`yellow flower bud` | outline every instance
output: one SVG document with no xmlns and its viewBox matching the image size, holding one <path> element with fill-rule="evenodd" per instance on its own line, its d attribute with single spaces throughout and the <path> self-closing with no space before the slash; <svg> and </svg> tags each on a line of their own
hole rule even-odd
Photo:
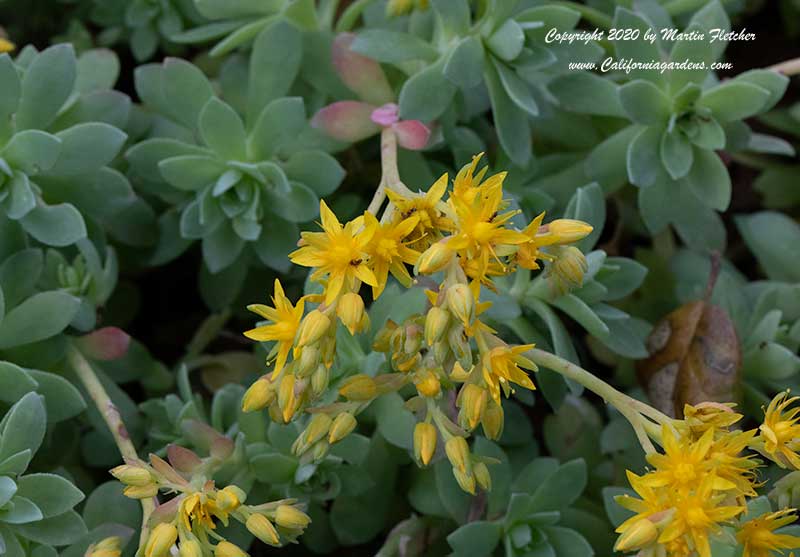
<svg viewBox="0 0 800 557">
<path fill-rule="evenodd" d="M 373 350 L 379 352 L 388 352 L 390 349 L 390 341 L 398 326 L 395 322 L 390 319 L 388 319 L 382 328 L 377 333 L 373 341 Z"/>
<path fill-rule="evenodd" d="M 314 462 L 318 462 L 322 460 L 328 453 L 329 449 L 329 445 L 326 439 L 322 439 L 313 445 L 311 452 L 312 456 Z"/>
<path fill-rule="evenodd" d="M 475 317 L 475 301 L 471 290 L 467 284 L 458 283 L 449 287 L 446 292 L 446 299 L 447 305 L 451 312 L 463 323 L 465 327 L 470 325 Z"/>
<path fill-rule="evenodd" d="M 377 386 L 372 377 L 364 374 L 358 374 L 346 380 L 339 390 L 340 394 L 349 400 L 362 401 L 371 400 L 377 396 Z"/>
<path fill-rule="evenodd" d="M 418 392 L 423 396 L 433 398 L 439 395 L 441 391 L 441 385 L 439 380 L 435 374 L 429 369 L 422 369 L 415 374 L 415 382 Z"/>
<path fill-rule="evenodd" d="M 365 330 L 369 323 L 363 300 L 357 293 L 350 292 L 343 295 L 338 302 L 337 310 L 337 314 L 339 318 L 348 330 L 352 336 L 356 333 Z"/>
<path fill-rule="evenodd" d="M 295 359 L 296 363 L 295 373 L 300 377 L 305 377 L 313 373 L 319 363 L 320 357 L 320 351 L 315 345 L 302 347 L 299 357 Z"/>
<path fill-rule="evenodd" d="M 445 451 L 449 460 L 453 467 L 464 473 L 471 472 L 471 465 L 469 448 L 465 439 L 459 436 L 453 436 L 445 443 Z"/>
<path fill-rule="evenodd" d="M 357 425 L 357 421 L 353 414 L 348 412 L 344 412 L 337 415 L 332 424 L 330 430 L 328 440 L 331 445 L 343 439 L 353 431 Z"/>
<path fill-rule="evenodd" d="M 412 10 L 414 6 L 414 0 L 389 0 L 386 6 L 386 12 L 389 17 L 398 16 L 406 14 Z"/>
<path fill-rule="evenodd" d="M 286 374 L 281 380 L 281 381 L 278 393 L 278 402 L 283 420 L 283 422 L 288 423 L 290 422 L 296 410 L 296 405 L 295 386 L 296 380 L 294 375 L 290 374 Z"/>
<path fill-rule="evenodd" d="M 298 337 L 297 346 L 300 347 L 316 343 L 329 329 L 331 325 L 330 318 L 318 310 L 313 310 L 305 316 L 300 326 Z"/>
<path fill-rule="evenodd" d="M 420 256 L 418 264 L 418 271 L 422 274 L 432 274 L 444 268 L 451 260 L 455 253 L 447 247 L 447 240 L 443 240 L 433 244 Z"/>
<path fill-rule="evenodd" d="M 435 426 L 429 423 L 420 422 L 416 424 L 413 436 L 414 452 L 416 460 L 424 466 L 429 464 L 435 452 L 437 441 L 437 432 Z"/>
<path fill-rule="evenodd" d="M 275 391 L 271 382 L 264 378 L 257 380 L 248 388 L 243 397 L 242 402 L 242 410 L 245 412 L 251 412 L 260 410 L 268 406 L 275 397 Z"/>
<path fill-rule="evenodd" d="M 573 246 L 568 246 L 564 247 L 556 247 L 551 252 L 555 259 L 553 263 L 548 266 L 546 276 L 552 280 L 552 284 L 557 293 L 563 294 L 582 285 L 584 275 L 588 270 L 588 264 L 584 255 L 579 249 Z"/>
<path fill-rule="evenodd" d="M 155 482 L 144 486 L 128 486 L 123 490 L 123 494 L 127 497 L 134 499 L 144 499 L 156 496 L 158 492 L 158 486 Z"/>
<path fill-rule="evenodd" d="M 246 497 L 246 493 L 235 485 L 230 485 L 217 492 L 215 502 L 220 509 L 224 511 L 230 512 L 239 507 Z"/>
<path fill-rule="evenodd" d="M 592 226 L 582 221 L 570 219 L 558 219 L 551 222 L 543 227 L 547 230 L 547 234 L 556 238 L 561 244 L 572 243 L 581 240 L 592 232 L 593 228 Z"/>
<path fill-rule="evenodd" d="M 320 413 L 312 417 L 302 435 L 298 437 L 292 448 L 293 452 L 298 456 L 304 453 L 316 443 L 327 435 L 333 421 L 328 414 Z"/>
<path fill-rule="evenodd" d="M 179 557 L 203 557 L 202 549 L 198 541 L 193 539 L 185 539 L 187 540 L 182 540 L 179 546 Z"/>
<path fill-rule="evenodd" d="M 117 536 L 112 536 L 103 539 L 94 544 L 90 545 L 84 554 L 85 557 L 120 557 L 121 553 L 121 539 Z"/>
<path fill-rule="evenodd" d="M 443 337 L 446 332 L 449 321 L 449 313 L 441 307 L 434 306 L 427 313 L 425 324 L 425 340 L 428 345 L 431 346 Z"/>
<path fill-rule="evenodd" d="M 642 548 L 650 544 L 656 540 L 659 534 L 655 524 L 646 518 L 643 518 L 630 525 L 620 536 L 615 543 L 614 550 L 621 552 L 632 552 Z"/>
<path fill-rule="evenodd" d="M 111 475 L 118 479 L 122 483 L 129 486 L 135 486 L 140 487 L 147 486 L 154 483 L 154 479 L 149 470 L 142 466 L 124 464 L 116 467 L 110 470 Z"/>
<path fill-rule="evenodd" d="M 491 440 L 498 440 L 502 434 L 504 423 L 504 413 L 501 405 L 497 404 L 491 397 L 487 402 L 487 405 L 483 413 L 481 421 L 484 433 L 487 438 Z"/>
<path fill-rule="evenodd" d="M 248 557 L 248 554 L 240 548 L 234 544 L 224 540 L 219 542 L 215 548 L 215 557 Z"/>
<path fill-rule="evenodd" d="M 459 415 L 459 422 L 462 427 L 472 430 L 476 427 L 481 420 L 489 399 L 488 391 L 480 386 L 471 383 L 464 385 L 460 393 L 458 402 L 461 408 Z"/>
<path fill-rule="evenodd" d="M 483 462 L 479 462 L 475 463 L 473 467 L 473 474 L 478 485 L 485 491 L 490 491 L 492 485 L 491 476 L 488 469 L 487 465 Z"/>
<path fill-rule="evenodd" d="M 14 51 L 16 47 L 14 43 L 3 37 L 0 37 L 0 54 Z"/>
<path fill-rule="evenodd" d="M 279 505 L 276 511 L 275 520 L 279 526 L 293 530 L 304 530 L 311 521 L 310 517 L 295 507 L 290 505 Z"/>
<path fill-rule="evenodd" d="M 163 557 L 167 555 L 170 549 L 176 542 L 178 534 L 176 527 L 170 523 L 160 523 L 151 532 L 145 547 L 145 557 Z"/>
<path fill-rule="evenodd" d="M 329 369 L 324 365 L 320 364 L 311 377 L 311 382 L 312 392 L 315 397 L 322 395 L 327 390 L 329 379 Z"/>
<path fill-rule="evenodd" d="M 280 543 L 279 535 L 275 527 L 266 516 L 259 514 L 253 514 L 246 520 L 246 528 L 256 537 L 263 542 L 277 547 Z"/>
<path fill-rule="evenodd" d="M 471 471 L 467 472 L 463 472 L 459 469 L 453 466 L 452 471 L 454 476 L 461 489 L 473 495 L 475 494 L 475 489 L 476 485 L 475 478 Z"/>
<path fill-rule="evenodd" d="M 283 417 L 282 412 L 276 400 L 268 408 L 268 412 L 271 420 L 276 423 L 280 423 L 283 421 Z"/>
</svg>

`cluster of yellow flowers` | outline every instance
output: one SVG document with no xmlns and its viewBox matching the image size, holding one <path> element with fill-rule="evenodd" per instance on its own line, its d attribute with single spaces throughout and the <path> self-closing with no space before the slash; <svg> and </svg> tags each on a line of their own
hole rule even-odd
<svg viewBox="0 0 800 557">
<path fill-rule="evenodd" d="M 511 221 L 521 211 L 509 209 L 503 194 L 504 171 L 484 179 L 488 168 L 477 171 L 480 154 L 457 173 L 447 198 L 449 179 L 445 173 L 426 193 L 413 193 L 404 187 L 386 190 L 389 202 L 380 220 L 369 211 L 343 225 L 323 201 L 320 207 L 322 232 L 303 232 L 298 249 L 289 256 L 294 264 L 312 268 L 311 279 L 323 285 L 323 293 L 304 296 L 293 305 L 276 279 L 272 306 L 254 305 L 248 307 L 269 322 L 245 333 L 250 339 L 275 342 L 268 359 L 274 362 L 273 374 L 259 378 L 244 395 L 243 410 L 253 411 L 268 407 L 273 421 L 288 422 L 304 411 L 314 414 L 293 448 L 296 454 L 319 460 L 326 455 L 329 445 L 342 439 L 356 427 L 355 416 L 377 397 L 412 383 L 419 394 L 406 403 L 421 418 L 414 433 L 414 451 L 419 464 L 426 465 L 432 460 L 440 436 L 461 488 L 474 494 L 476 484 L 488 490 L 490 483 L 486 460 L 471 454 L 465 437 L 480 424 L 488 438 L 497 439 L 504 428 L 500 393 L 510 395 L 512 382 L 530 390 L 535 386 L 525 371 L 537 368 L 525 355 L 532 345 L 510 346 L 479 318 L 491 304 L 480 300 L 481 286 L 494 289 L 493 278 L 510 274 L 519 268 L 539 269 L 542 260 L 550 262 L 546 271 L 559 291 L 580 285 L 588 264 L 579 249 L 567 245 L 585 237 L 592 229 L 587 223 L 563 218 L 544 225 L 542 213 L 523 229 L 513 227 Z M 425 290 L 430 304 L 425 315 L 414 315 L 401 324 L 390 321 L 374 335 L 374 349 L 385 353 L 394 373 L 352 375 L 339 386 L 339 394 L 346 400 L 313 408 L 312 404 L 326 392 L 336 352 L 337 318 L 352 335 L 367 330 L 370 324 L 360 292 L 363 283 L 371 287 L 373 300 L 382 294 L 390 274 L 407 288 L 416 283 L 408 267 L 413 266 L 417 275 L 442 274 L 437 289 Z M 446 390 L 457 391 L 458 425 L 446 416 Z M 306 313 L 306 304 L 319 304 Z"/>
<path fill-rule="evenodd" d="M 112 475 L 126 486 L 124 494 L 130 498 L 143 499 L 155 497 L 160 491 L 177 494 L 156 507 L 148 522 L 149 534 L 143 548 L 143 557 L 166 557 L 175 553 L 170 550 L 177 544 L 179 557 L 247 557 L 246 552 L 216 532 L 217 520 L 227 527 L 231 518 L 244 524 L 249 532 L 266 544 L 277 546 L 296 541 L 310 522 L 310 518 L 301 510 L 295 500 L 287 499 L 256 505 L 245 505 L 246 493 L 234 484 L 218 489 L 209 477 L 215 463 L 213 456 L 203 460 L 189 449 L 171 444 L 167 453 L 169 462 L 151 453 L 149 464 L 141 460 L 129 461 L 111 470 Z M 118 557 L 118 541 L 108 539 L 96 545 L 90 557 Z"/>
<path fill-rule="evenodd" d="M 745 431 L 731 428 L 743 417 L 734 412 L 732 404 L 706 403 L 685 407 L 685 419 L 664 424 L 656 437 L 664 452 L 649 454 L 646 459 L 652 468 L 642 477 L 628 471 L 629 481 L 639 498 L 623 495 L 616 498 L 620 505 L 636 513 L 617 528 L 619 535 L 615 549 L 622 552 L 637 552 L 638 557 L 711 557 L 710 536 L 726 536 L 743 546 L 743 557 L 770 557 L 771 551 L 800 546 L 800 538 L 774 532 L 779 528 L 796 521 L 795 509 L 785 509 L 743 521 L 748 498 L 755 497 L 758 485 L 755 470 L 761 464 L 754 453 L 745 453 L 748 448 L 757 450 L 781 466 L 796 468 L 800 426 L 796 422 L 799 409 L 785 411 L 797 398 L 787 399 L 786 393 L 780 393 L 766 409 L 764 424 L 757 430 Z"/>
</svg>

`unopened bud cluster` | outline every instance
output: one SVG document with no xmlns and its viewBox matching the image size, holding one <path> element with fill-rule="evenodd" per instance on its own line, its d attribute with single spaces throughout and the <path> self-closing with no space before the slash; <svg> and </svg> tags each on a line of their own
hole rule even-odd
<svg viewBox="0 0 800 557">
<path fill-rule="evenodd" d="M 125 485 L 124 495 L 139 499 L 155 497 L 159 492 L 176 494 L 172 498 L 158 505 L 152 514 L 148 523 L 149 533 L 144 545 L 144 557 L 166 557 L 177 554 L 181 557 L 243 557 L 248 554 L 241 548 L 220 536 L 216 531 L 218 522 L 227 526 L 231 518 L 243 524 L 257 538 L 268 545 L 279 546 L 295 541 L 310 523 L 310 519 L 298 506 L 295 500 L 287 499 L 256 505 L 245 505 L 246 493 L 234 484 L 218 489 L 210 476 L 220 459 L 213 456 L 202 459 L 191 450 L 171 444 L 167 451 L 168 462 L 151 453 L 149 461 L 130 461 L 111 470 L 112 475 Z M 109 538 L 91 547 L 86 557 L 119 557 L 119 542 Z"/>
</svg>

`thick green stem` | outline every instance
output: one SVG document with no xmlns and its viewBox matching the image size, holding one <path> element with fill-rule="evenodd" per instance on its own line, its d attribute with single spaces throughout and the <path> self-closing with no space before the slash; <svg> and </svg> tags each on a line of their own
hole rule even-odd
<svg viewBox="0 0 800 557">
<path fill-rule="evenodd" d="M 127 429 L 115 404 L 111 400 L 90 364 L 75 346 L 71 346 L 68 351 L 68 361 L 83 384 L 109 429 L 112 435 L 120 453 L 124 459 L 138 460 L 139 456 L 129 436 Z M 141 499 L 143 514 L 140 541 L 140 548 L 146 542 L 148 531 L 147 525 L 149 518 L 155 507 L 154 498 Z"/>
<path fill-rule="evenodd" d="M 620 412 L 631 424 L 643 448 L 649 453 L 655 452 L 655 449 L 647 433 L 653 434 L 655 425 L 644 417 L 646 416 L 658 424 L 670 424 L 672 420 L 661 412 L 624 394 L 586 370 L 566 360 L 548 352 L 534 348 L 525 354 L 538 365 L 549 369 L 582 385 L 589 390 L 600 396 Z"/>
</svg>

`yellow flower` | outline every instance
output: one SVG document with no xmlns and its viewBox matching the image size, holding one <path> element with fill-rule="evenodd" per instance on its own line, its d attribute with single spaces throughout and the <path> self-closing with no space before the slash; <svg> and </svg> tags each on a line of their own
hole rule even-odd
<svg viewBox="0 0 800 557">
<path fill-rule="evenodd" d="M 772 551 L 800 547 L 800 537 L 784 534 L 774 533 L 777 529 L 795 522 L 797 518 L 795 509 L 786 509 L 777 512 L 767 513 L 743 523 L 736 535 L 736 539 L 743 547 L 742 557 L 770 557 Z"/>
<path fill-rule="evenodd" d="M 506 397 L 513 391 L 509 383 L 515 383 L 527 389 L 534 390 L 535 386 L 530 378 L 521 368 L 536 371 L 537 367 L 532 361 L 521 354 L 533 348 L 533 344 L 510 347 L 504 344 L 493 348 L 484 355 L 482 363 L 484 380 L 494 401 L 500 404 L 500 392 L 501 386 Z"/>
<path fill-rule="evenodd" d="M 756 430 L 749 431 L 734 431 L 728 432 L 715 441 L 708 455 L 708 459 L 715 474 L 720 478 L 732 483 L 740 496 L 756 497 L 755 488 L 755 470 L 760 464 L 753 454 L 742 455 L 743 451 L 753 442 Z"/>
<path fill-rule="evenodd" d="M 800 426 L 799 422 L 800 406 L 787 410 L 790 405 L 797 401 L 800 397 L 788 398 L 788 391 L 779 394 L 771 401 L 765 412 L 764 422 L 759 428 L 760 434 L 754 448 L 784 468 L 789 468 L 800 470 L 800 457 L 798 453 L 800 449 Z"/>
<path fill-rule="evenodd" d="M 110 536 L 112 537 L 107 537 L 89 546 L 85 553 L 85 557 L 120 557 L 121 553 L 121 539 L 117 536 Z"/>
<path fill-rule="evenodd" d="M 420 253 L 408 247 L 405 238 L 415 230 L 420 220 L 419 215 L 413 215 L 398 222 L 390 222 L 381 224 L 373 214 L 366 212 L 364 216 L 366 228 L 371 230 L 371 238 L 366 248 L 369 257 L 369 261 L 378 283 L 372 287 L 373 299 L 377 299 L 386 287 L 389 271 L 406 289 L 412 285 L 412 278 L 404 264 L 414 265 L 420 257 Z"/>
<path fill-rule="evenodd" d="M 714 493 L 716 480 L 714 474 L 708 474 L 701 481 L 696 490 L 691 493 L 683 494 L 672 493 L 674 514 L 659 536 L 658 542 L 664 544 L 682 537 L 695 552 L 701 557 L 711 557 L 709 535 L 720 531 L 721 524 L 739 515 L 745 508 L 741 506 L 727 506 L 723 505 L 726 495 Z"/>
<path fill-rule="evenodd" d="M 669 486 L 672 488 L 685 491 L 694 488 L 704 476 L 712 472 L 712 464 L 707 458 L 713 443 L 714 430 L 709 430 L 696 442 L 686 438 L 677 438 L 671 427 L 662 425 L 662 438 L 664 454 L 652 454 L 647 456 L 647 461 L 656 469 L 642 478 L 644 484 L 654 488 Z M 713 488 L 717 490 L 726 490 L 735 488 L 734 483 L 715 476 L 715 483 Z"/>
<path fill-rule="evenodd" d="M 11 52 L 15 50 L 16 46 L 14 43 L 3 37 L 0 37 L 0 54 Z"/>
<path fill-rule="evenodd" d="M 683 425 L 689 428 L 692 434 L 699 438 L 707 429 L 722 430 L 726 430 L 741 419 L 742 415 L 737 413 L 733 410 L 734 404 L 730 403 L 726 404 L 715 402 L 703 402 L 696 405 L 684 404 L 684 416 Z"/>
<path fill-rule="evenodd" d="M 453 215 L 455 230 L 447 241 L 447 247 L 459 253 L 464 260 L 472 260 L 478 263 L 472 274 L 478 278 L 484 279 L 492 261 L 504 266 L 499 257 L 512 254 L 514 250 L 513 246 L 526 243 L 530 240 L 524 233 L 506 228 L 506 223 L 520 211 L 511 211 L 501 212 L 508 205 L 503 199 L 502 183 L 507 173 L 500 173 L 488 179 L 478 187 L 467 186 L 460 188 L 456 185 L 448 201 L 448 205 Z"/>
<path fill-rule="evenodd" d="M 629 527 L 625 529 L 624 533 L 620 535 L 614 546 L 615 551 L 626 553 L 636 551 L 644 547 L 653 543 L 658 537 L 658 531 L 655 524 L 647 518 L 639 518 L 631 523 Z"/>
<path fill-rule="evenodd" d="M 449 230 L 452 226 L 452 222 L 443 215 L 444 204 L 442 198 L 447 188 L 448 177 L 445 173 L 432 185 L 426 193 L 411 194 L 406 196 L 387 189 L 387 196 L 397 209 L 402 221 L 414 216 L 418 217 L 418 221 L 412 232 L 407 235 L 406 240 L 419 249 L 425 249 L 441 237 L 441 230 Z"/>
<path fill-rule="evenodd" d="M 277 376 L 284 366 L 292 346 L 303 316 L 305 298 L 301 298 L 296 305 L 292 305 L 291 301 L 285 296 L 283 288 L 279 280 L 275 278 L 272 302 L 274 307 L 258 304 L 249 305 L 248 309 L 272 322 L 272 324 L 258 327 L 245 332 L 244 335 L 251 339 L 258 341 L 276 341 L 275 345 L 268 357 L 269 360 L 275 359 L 275 366 L 273 377 Z"/>
<path fill-rule="evenodd" d="M 311 276 L 311 280 L 322 281 L 326 276 L 325 291 L 325 304 L 330 306 L 344 289 L 349 292 L 356 291 L 360 281 L 374 287 L 378 284 L 375 276 L 368 266 L 366 248 L 375 229 L 362 229 L 363 218 L 358 218 L 343 225 L 322 200 L 320 204 L 321 226 L 324 232 L 302 232 L 299 249 L 289 255 L 293 263 L 303 266 L 317 268 Z"/>
<path fill-rule="evenodd" d="M 167 555 L 170 549 L 176 542 L 178 534 L 176 527 L 170 523 L 160 523 L 152 531 L 145 546 L 144 557 L 162 557 Z"/>
<path fill-rule="evenodd" d="M 544 213 L 543 211 L 526 227 L 523 233 L 529 240 L 520 245 L 516 255 L 517 262 L 524 268 L 535 270 L 541 268 L 537 261 L 542 259 L 551 260 L 555 259 L 552 255 L 543 252 L 538 248 L 573 243 L 585 237 L 592 232 L 593 227 L 584 222 L 570 219 L 558 219 L 543 226 Z"/>
<path fill-rule="evenodd" d="M 178 511 L 178 518 L 185 530 L 190 531 L 193 529 L 208 530 L 212 530 L 216 528 L 208 503 L 208 500 L 205 494 L 196 492 L 186 496 L 181 502 Z"/>
</svg>

